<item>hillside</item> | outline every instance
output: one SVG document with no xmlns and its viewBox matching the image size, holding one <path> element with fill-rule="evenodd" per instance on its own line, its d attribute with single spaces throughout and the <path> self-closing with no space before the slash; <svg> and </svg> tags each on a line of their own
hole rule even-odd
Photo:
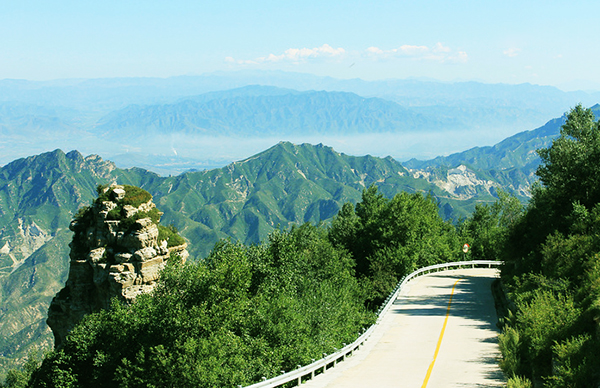
<svg viewBox="0 0 600 388">
<path fill-rule="evenodd" d="M 97 183 L 115 180 L 140 183 L 142 175 L 151 178 L 156 174 L 145 172 L 136 173 L 119 170 L 111 163 L 94 156 L 84 157 L 76 151 L 65 153 L 57 150 L 52 152 L 14 161 L 0 169 L 0 306 L 0 367 L 10 365 L 12 358 L 24 356 L 32 344 L 47 347 L 51 345 L 51 335 L 45 323 L 49 301 L 55 291 L 64 285 L 68 262 L 68 249 L 72 234 L 68 229 L 70 221 L 79 207 L 90 203 L 94 196 L 94 191 Z"/>
<path fill-rule="evenodd" d="M 453 175 L 461 173 L 458 167 L 472 171 L 473 175 L 480 179 L 492 181 L 518 196 L 524 200 L 530 196 L 529 191 L 532 183 L 538 180 L 534 173 L 541 162 L 536 150 L 540 148 L 549 146 L 555 138 L 559 136 L 561 126 L 565 123 L 565 116 L 548 121 L 545 125 L 533 130 L 521 132 L 504 140 L 493 146 L 485 147 L 477 147 L 461 152 L 424 161 L 412 159 L 402 164 L 409 169 L 412 176 L 425 178 L 430 182 L 449 190 L 448 182 Z M 596 104 L 591 109 L 597 117 L 600 117 L 600 104 Z"/>
</svg>

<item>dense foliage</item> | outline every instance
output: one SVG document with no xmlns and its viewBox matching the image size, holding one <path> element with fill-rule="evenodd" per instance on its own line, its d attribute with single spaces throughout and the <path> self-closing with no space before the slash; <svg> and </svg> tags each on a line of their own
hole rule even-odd
<svg viewBox="0 0 600 388">
<path fill-rule="evenodd" d="M 499 198 L 494 204 L 477 204 L 474 211 L 469 218 L 462 221 L 459 225 L 459 233 L 462 238 L 462 242 L 469 244 L 470 248 L 469 253 L 470 259 L 481 260 L 497 260 L 501 257 L 507 241 L 510 229 L 516 224 L 522 214 L 523 206 L 517 198 L 509 195 L 506 192 L 498 191 Z"/>
<path fill-rule="evenodd" d="M 187 387 L 210 386 L 234 386 L 278 375 L 281 370 L 291 370 L 341 346 L 343 342 L 351 342 L 362 328 L 372 323 L 374 315 L 366 310 L 361 300 L 359 284 L 354 276 L 352 258 L 345 252 L 334 248 L 328 241 L 324 229 L 307 224 L 286 232 L 274 232 L 267 243 L 257 246 L 247 246 L 227 241 L 218 244 L 207 259 L 198 263 L 173 265 L 164 271 L 158 287 L 153 294 L 140 297 L 130 307 L 114 302 L 111 310 L 90 315 L 70 334 L 63 347 L 51 353 L 33 375 L 31 387 L 115 387 L 168 386 Z"/>
<path fill-rule="evenodd" d="M 538 150 L 543 162 L 537 172 L 542 184 L 533 190 L 533 197 L 524 214 L 508 231 L 504 249 L 506 262 L 502 275 L 515 306 L 499 339 L 504 358 L 501 365 L 507 374 L 512 377 L 511 384 L 518 386 L 517 381 L 536 386 L 559 387 L 596 387 L 600 382 L 600 264 L 600 122 L 596 121 L 592 112 L 579 105 L 570 111 L 560 135 L 549 148 Z"/>
<path fill-rule="evenodd" d="M 454 260 L 458 257 L 461 243 L 453 225 L 440 219 L 437 202 L 430 196 L 424 196 L 420 193 L 410 194 L 403 192 L 389 200 L 379 193 L 376 186 L 372 186 L 363 192 L 362 199 L 355 207 L 348 203 L 344 205 L 332 222 L 329 237 L 334 244 L 351 252 L 356 264 L 357 275 L 361 280 L 368 294 L 368 301 L 372 305 L 378 305 L 401 277 L 421 267 Z"/>
</svg>

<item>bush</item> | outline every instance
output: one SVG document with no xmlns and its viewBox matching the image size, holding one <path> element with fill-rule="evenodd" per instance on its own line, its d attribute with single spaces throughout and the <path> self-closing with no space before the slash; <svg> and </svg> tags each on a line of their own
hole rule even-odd
<svg viewBox="0 0 600 388">
<path fill-rule="evenodd" d="M 507 388 L 532 388 L 532 384 L 530 380 L 526 378 L 518 376 L 514 376 L 514 377 L 509 378 L 507 384 Z"/>
<path fill-rule="evenodd" d="M 520 362 L 519 347 L 520 343 L 519 338 L 519 332 L 515 329 L 507 325 L 503 328 L 503 333 L 499 335 L 499 346 L 502 354 L 502 358 L 500 362 L 500 367 L 506 376 L 515 376 L 519 374 L 520 370 Z"/>
<path fill-rule="evenodd" d="M 123 205 L 130 205 L 136 208 L 143 204 L 148 202 L 148 201 L 152 200 L 152 195 L 145 190 L 135 186 L 127 185 L 123 185 L 124 189 L 126 193 L 125 197 L 121 200 Z"/>
<path fill-rule="evenodd" d="M 185 244 L 184 238 L 179 235 L 177 228 L 173 225 L 166 226 L 158 225 L 159 234 L 158 237 L 158 242 L 167 240 L 167 246 L 170 247 L 179 246 Z"/>
<path fill-rule="evenodd" d="M 532 378 L 539 378 L 552 374 L 552 347 L 555 342 L 567 337 L 572 331 L 577 322 L 580 313 L 571 296 L 561 294 L 555 295 L 549 291 L 536 291 L 531 302 L 520 307 L 520 313 L 517 317 L 517 324 L 520 334 L 520 338 L 524 345 L 524 361 L 528 363 L 532 373 Z"/>
<path fill-rule="evenodd" d="M 595 343 L 590 335 L 586 333 L 555 344 L 553 347 L 554 359 L 554 374 L 546 380 L 548 387 L 553 387 L 557 388 L 564 387 L 586 387 L 589 383 L 589 377 L 600 372 L 597 368 L 599 363 L 598 358 L 598 343 Z"/>
</svg>

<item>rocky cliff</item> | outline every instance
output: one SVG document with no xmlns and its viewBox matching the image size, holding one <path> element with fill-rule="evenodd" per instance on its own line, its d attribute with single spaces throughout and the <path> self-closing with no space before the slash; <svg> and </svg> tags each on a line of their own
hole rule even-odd
<svg viewBox="0 0 600 388">
<path fill-rule="evenodd" d="M 70 263 L 68 279 L 64 288 L 55 296 L 50 305 L 47 322 L 53 332 L 55 339 L 55 346 L 59 346 L 70 330 L 86 315 L 97 310 L 109 308 L 111 300 L 115 297 L 129 303 L 142 293 L 150 292 L 154 287 L 161 271 L 170 260 L 185 260 L 188 254 L 184 240 L 172 229 L 159 225 L 161 213 L 157 210 L 150 194 L 143 190 L 133 186 L 112 185 L 98 188 L 98 197 L 91 206 L 82 208 L 71 223 L 70 228 L 74 233 L 73 239 L 70 245 Z"/>
</svg>

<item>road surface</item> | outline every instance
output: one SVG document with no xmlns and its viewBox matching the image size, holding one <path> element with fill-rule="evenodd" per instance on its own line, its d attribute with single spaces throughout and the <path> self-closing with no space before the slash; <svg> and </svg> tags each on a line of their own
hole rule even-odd
<svg viewBox="0 0 600 388">
<path fill-rule="evenodd" d="M 307 388 L 419 387 L 423 388 L 448 387 L 499 387 L 505 384 L 504 376 L 498 366 L 499 351 L 497 341 L 498 330 L 496 326 L 497 317 L 491 292 L 491 283 L 498 275 L 497 269 L 462 269 L 435 273 L 412 280 L 402 291 L 373 334 L 360 350 L 333 368 L 302 385 Z"/>
</svg>

